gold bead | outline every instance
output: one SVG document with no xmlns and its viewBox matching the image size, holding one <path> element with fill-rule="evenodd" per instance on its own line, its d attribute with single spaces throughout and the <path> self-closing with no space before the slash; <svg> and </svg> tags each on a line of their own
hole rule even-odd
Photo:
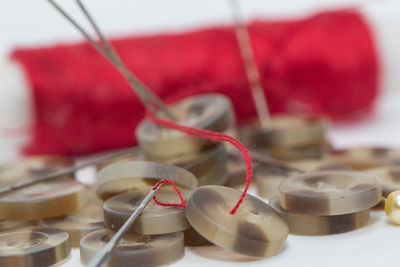
<svg viewBox="0 0 400 267">
<path fill-rule="evenodd" d="M 391 193 L 390 193 L 385 202 L 385 210 L 386 214 L 390 221 L 394 224 L 400 225 L 400 190 L 398 190 Z"/>
</svg>

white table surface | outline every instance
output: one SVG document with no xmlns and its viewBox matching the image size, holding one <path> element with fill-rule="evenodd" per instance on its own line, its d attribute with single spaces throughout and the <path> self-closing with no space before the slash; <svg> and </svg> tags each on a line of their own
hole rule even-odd
<svg viewBox="0 0 400 267">
<path fill-rule="evenodd" d="M 236 255 L 216 248 L 186 248 L 184 259 L 172 264 L 177 266 L 269 266 L 397 266 L 400 259 L 398 250 L 400 238 L 400 228 L 390 224 L 382 211 L 373 211 L 368 226 L 352 232 L 337 235 L 313 237 L 290 235 L 283 251 L 275 257 L 251 262 L 245 257 Z M 87 3 L 100 22 L 107 33 L 120 34 L 131 32 L 149 32 L 196 27 L 200 25 L 229 22 L 230 18 L 225 1 L 207 0 L 200 1 L 190 0 L 151 0 L 145 1 L 129 0 L 88 0 Z M 12 47 L 19 44 L 45 44 L 63 40 L 76 40 L 80 36 L 50 8 L 43 0 L 16 0 L 0 2 L 0 60 L 4 58 Z M 329 133 L 329 138 L 335 146 L 340 147 L 351 145 L 384 145 L 400 147 L 400 90 L 389 90 L 385 89 L 381 95 L 374 115 L 362 121 L 333 126 Z M 301 15 L 325 6 L 337 6 L 347 2 L 358 3 L 367 1 L 309 0 L 305 1 L 293 0 L 278 1 L 246 0 L 244 9 L 247 17 L 284 14 Z M 0 140 L 0 162 L 19 157 L 18 149 L 24 138 L 4 139 Z M 80 266 L 79 251 L 75 249 L 63 266 L 70 267 Z M 71 1 L 64 1 L 68 7 L 72 7 Z"/>
</svg>

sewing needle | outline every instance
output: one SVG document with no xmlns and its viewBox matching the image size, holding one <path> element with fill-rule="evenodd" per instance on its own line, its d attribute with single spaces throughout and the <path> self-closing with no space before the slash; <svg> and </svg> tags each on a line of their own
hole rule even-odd
<svg viewBox="0 0 400 267">
<path fill-rule="evenodd" d="M 133 212 L 124 224 L 118 231 L 104 247 L 99 251 L 95 255 L 92 259 L 87 266 L 90 267 L 98 267 L 102 266 L 107 262 L 111 255 L 114 249 L 123 235 L 132 224 L 135 220 L 149 203 L 157 192 L 160 187 L 155 187 L 157 188 L 153 188 L 140 204 L 137 209 Z"/>
</svg>

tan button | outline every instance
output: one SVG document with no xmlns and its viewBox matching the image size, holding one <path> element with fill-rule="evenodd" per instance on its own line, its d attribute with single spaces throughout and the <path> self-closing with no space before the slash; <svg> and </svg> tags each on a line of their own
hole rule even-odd
<svg viewBox="0 0 400 267">
<path fill-rule="evenodd" d="M 184 240 L 185 246 L 192 247 L 196 247 L 212 245 L 213 244 L 199 234 L 198 232 L 191 227 L 190 228 L 184 231 Z"/>
<path fill-rule="evenodd" d="M 196 188 L 198 184 L 196 177 L 191 173 L 184 169 L 175 166 L 162 163 L 143 161 L 134 161 L 130 162 L 118 163 L 107 167 L 98 172 L 97 179 L 97 195 L 103 200 L 104 200 L 127 191 L 132 190 L 144 192 L 148 192 L 156 183 L 162 179 L 170 179 L 177 186 L 183 189 L 192 190 Z M 160 190 L 164 190 L 164 186 Z"/>
<path fill-rule="evenodd" d="M 269 199 L 279 194 L 279 186 L 281 182 L 293 174 L 276 171 L 272 170 L 261 165 L 255 169 L 254 181 L 256 185 L 257 191 L 261 197 Z M 304 171 L 333 170 L 351 170 L 348 166 L 328 161 L 330 160 L 318 159 L 310 159 L 304 160 L 292 161 L 288 163 L 289 165 Z"/>
<path fill-rule="evenodd" d="M 87 199 L 84 186 L 73 179 L 67 178 L 60 178 L 52 181 L 40 183 L 11 192 L 4 195 L 0 196 L 0 218 L 8 220 L 38 220 L 48 218 L 63 216 L 77 212 L 86 205 Z"/>
<path fill-rule="evenodd" d="M 188 97 L 176 103 L 169 106 L 170 111 L 174 113 L 178 118 L 178 124 L 218 132 L 224 132 L 234 124 L 235 120 L 234 112 L 230 100 L 225 96 L 218 94 L 205 94 L 196 96 Z M 147 159 L 154 160 L 160 160 L 160 158 L 170 158 L 200 152 L 205 146 L 214 145 L 207 140 L 195 137 L 173 130 L 162 128 L 145 119 L 139 125 L 136 131 L 136 136 L 141 148 L 145 154 Z"/>
<path fill-rule="evenodd" d="M 176 232 L 180 232 L 190 228 L 185 216 L 185 210 L 181 207 L 165 207 L 159 205 L 152 200 L 127 231 L 127 233 L 135 233 L 149 235 L 162 234 Z M 119 230 L 129 217 L 138 207 L 145 197 L 146 193 L 136 192 L 131 192 L 112 197 L 105 202 L 103 207 L 104 211 L 104 222 L 106 227 L 115 231 Z M 176 203 L 180 204 L 181 200 L 175 191 L 171 191 L 165 192 L 161 191 L 156 194 L 157 200 L 163 203 Z M 189 198 L 190 192 L 186 191 L 180 191 L 186 201 Z"/>
<path fill-rule="evenodd" d="M 325 157 L 329 153 L 331 149 L 330 145 L 325 142 L 325 143 L 318 144 L 310 146 L 283 147 L 272 147 L 267 149 L 270 155 L 274 158 L 285 161 L 289 160 L 310 159 L 319 159 Z"/>
<path fill-rule="evenodd" d="M 329 158 L 334 161 L 338 163 L 344 164 L 350 167 L 355 170 L 363 170 L 385 166 L 391 164 L 400 163 L 400 149 L 396 149 L 381 147 L 355 147 L 351 148 L 343 149 L 333 151 Z"/>
<path fill-rule="evenodd" d="M 388 166 L 386 167 L 377 168 L 373 169 L 369 169 L 364 172 L 366 172 L 376 176 L 378 179 L 382 187 L 382 196 L 387 197 L 391 192 L 395 191 L 400 190 L 400 166 Z"/>
<path fill-rule="evenodd" d="M 184 254 L 184 237 L 182 232 L 166 234 L 146 236 L 130 234 L 125 234 L 119 242 L 113 252 L 107 264 L 110 267 L 135 266 L 149 266 L 147 267 L 169 264 L 182 258 Z M 107 242 L 111 239 L 114 234 L 111 230 L 102 229 L 93 232 L 85 236 L 81 241 L 80 248 L 81 262 L 85 265 L 87 265 L 96 253 L 105 246 Z"/>
<path fill-rule="evenodd" d="M 269 170 L 265 168 L 258 168 L 255 173 L 254 180 L 256 187 L 258 195 L 264 198 L 269 199 L 279 194 L 279 187 L 280 183 L 286 179 L 289 175 L 281 173 L 282 172 L 275 172 L 271 170 Z"/>
<path fill-rule="evenodd" d="M 196 159 L 186 163 L 176 164 L 179 166 L 186 169 L 192 173 L 197 177 L 199 185 L 221 185 L 225 183 L 227 179 L 227 153 L 225 147 L 223 143 L 220 143 L 214 147 L 211 147 L 201 152 Z"/>
<path fill-rule="evenodd" d="M 52 219 L 47 219 L 41 222 L 41 225 L 51 227 L 58 228 L 63 230 L 69 233 L 72 247 L 79 247 L 79 244 L 82 237 L 91 232 L 99 229 L 104 228 L 103 215 L 103 210 L 101 205 L 91 205 L 84 208 L 84 209 L 78 212 L 68 216 L 60 217 Z"/>
<path fill-rule="evenodd" d="M 234 215 L 229 213 L 242 194 L 241 191 L 226 187 L 220 186 L 203 186 L 195 190 L 192 194 L 188 202 L 188 206 L 186 212 L 186 216 L 189 222 L 194 229 L 205 238 L 211 242 L 223 248 L 239 253 L 251 256 L 260 257 L 266 257 L 275 255 L 280 252 L 286 240 L 289 230 L 286 222 L 269 206 L 265 202 L 247 194 L 242 204 Z"/>
<path fill-rule="evenodd" d="M 306 215 L 298 213 L 291 213 L 287 212 L 280 207 L 279 197 L 277 196 L 269 201 L 270 206 L 274 208 L 287 222 L 291 233 L 301 235 L 323 235 L 336 234 L 351 231 L 363 227 L 368 223 L 370 216 L 370 210 L 368 209 L 354 213 L 340 215 L 326 216 L 320 216 Z"/>
<path fill-rule="evenodd" d="M 299 213 L 311 215 L 338 215 L 357 212 L 368 209 L 376 205 L 381 199 L 381 187 L 376 177 L 372 175 L 364 173 L 348 171 L 320 171 L 318 172 L 313 172 L 292 176 L 281 183 L 279 188 L 280 192 L 280 203 L 282 208 L 289 212 Z"/>
<path fill-rule="evenodd" d="M 247 167 L 242 157 L 237 157 L 230 154 L 228 155 L 227 156 L 227 170 L 228 174 L 226 183 L 223 185 L 225 186 L 233 188 L 240 189 L 244 188 L 246 183 L 246 177 Z M 255 162 L 253 162 L 252 166 L 255 171 L 258 167 L 258 164 Z"/>
<path fill-rule="evenodd" d="M 271 118 L 271 130 L 267 131 L 262 131 L 257 125 L 251 126 L 245 126 L 238 129 L 238 134 L 241 140 L 245 143 L 255 143 L 259 146 L 276 147 L 289 147 L 310 146 L 323 144 L 325 140 L 325 134 L 327 127 L 327 122 L 320 118 L 314 116 L 284 115 L 273 115 Z"/>
<path fill-rule="evenodd" d="M 226 164 L 227 158 L 227 153 L 223 142 L 216 145 L 205 149 L 199 153 L 182 156 L 174 158 L 169 158 L 164 161 L 163 162 L 168 164 L 172 164 L 185 169 L 194 174 L 198 181 L 199 185 L 205 185 L 210 184 L 221 185 L 225 183 L 227 179 L 227 168 Z M 160 159 L 155 161 L 162 162 L 162 160 Z"/>
<path fill-rule="evenodd" d="M 138 151 L 137 154 L 117 159 L 118 160 L 113 160 L 106 162 L 102 164 L 97 165 L 97 171 L 99 171 L 104 168 L 111 165 L 118 163 L 125 162 L 137 161 L 141 161 L 145 160 L 145 158 L 142 152 L 143 151 Z"/>
<path fill-rule="evenodd" d="M 15 182 L 22 179 L 32 179 L 58 171 L 59 171 L 65 168 L 73 166 L 74 162 L 71 158 L 59 156 L 36 156 L 32 157 L 29 157 L 16 161 L 4 164 L 5 165 L 0 166 L 0 185 L 7 183 Z M 73 178 L 73 175 L 69 175 L 65 176 Z"/>
<path fill-rule="evenodd" d="M 46 227 L 28 227 L 11 231 L 0 233 L 0 266 L 36 267 L 47 266 L 51 266 L 58 263 L 67 258 L 70 252 L 69 234 L 59 229 Z"/>
</svg>

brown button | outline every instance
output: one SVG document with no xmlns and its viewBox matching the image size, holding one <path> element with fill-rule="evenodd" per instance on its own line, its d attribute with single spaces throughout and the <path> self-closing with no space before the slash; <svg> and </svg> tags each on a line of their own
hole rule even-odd
<svg viewBox="0 0 400 267">
<path fill-rule="evenodd" d="M 113 251 L 111 256 L 108 262 L 108 266 L 157 266 L 169 264 L 182 258 L 184 254 L 184 237 L 182 232 L 159 235 L 151 235 L 146 236 L 130 234 L 125 234 L 121 239 Z M 115 232 L 105 229 L 100 229 L 85 236 L 82 240 L 80 246 L 80 250 L 81 260 L 83 264 L 87 265 L 97 252 L 102 249 L 113 236 Z"/>
<path fill-rule="evenodd" d="M 217 132 L 223 132 L 230 128 L 235 122 L 234 112 L 230 100 L 225 96 L 218 94 L 205 94 L 196 96 L 188 97 L 180 101 L 169 106 L 169 110 L 178 117 L 178 124 Z M 196 153 L 202 150 L 206 147 L 215 144 L 201 138 L 195 137 L 173 130 L 160 127 L 147 120 L 143 120 L 138 126 L 136 132 L 137 139 L 147 159 L 154 160 L 158 160 L 161 158 L 169 158 Z"/>
<path fill-rule="evenodd" d="M 173 158 L 169 158 L 163 161 L 160 159 L 154 161 L 165 162 L 163 163 L 172 164 L 185 169 L 195 175 L 197 179 L 200 186 L 203 185 L 213 184 L 216 185 L 223 185 L 227 180 L 227 153 L 225 147 L 223 143 L 218 143 L 216 146 L 209 147 L 198 153 L 177 157 Z"/>
<path fill-rule="evenodd" d="M 68 257 L 70 253 L 70 245 L 68 233 L 56 228 L 42 227 L 28 227 L 2 233 L 0 233 L 0 266 L 38 267 L 41 266 L 51 266 L 60 262 Z"/>
<path fill-rule="evenodd" d="M 369 220 L 370 216 L 370 210 L 368 209 L 354 213 L 345 214 L 341 215 L 323 216 L 306 215 L 304 214 L 288 212 L 282 209 L 280 205 L 279 196 L 276 196 L 269 202 L 270 206 L 274 208 L 287 222 L 291 233 L 301 235 L 308 235 L 312 236 L 317 235 L 325 235 L 341 233 L 351 231 L 365 226 Z"/>
<path fill-rule="evenodd" d="M 265 130 L 261 130 L 257 125 L 251 126 L 245 126 L 238 129 L 238 134 L 241 140 L 246 143 L 255 143 L 260 146 L 277 147 L 288 147 L 312 146 L 324 143 L 327 126 L 326 120 L 315 116 L 295 115 L 273 115 L 271 118 L 271 129 L 267 131 Z"/>
<path fill-rule="evenodd" d="M 348 171 L 320 171 L 318 172 L 313 172 L 292 176 L 281 183 L 279 188 L 280 192 L 280 204 L 286 211 L 290 212 L 314 215 L 338 215 L 357 212 L 373 207 L 381 200 L 381 187 L 376 177 L 372 175 L 364 173 Z"/>
<path fill-rule="evenodd" d="M 331 160 L 348 166 L 355 170 L 363 170 L 385 166 L 391 164 L 395 164 L 400 162 L 400 149 L 396 149 L 383 147 L 352 147 L 333 151 L 329 157 Z"/>
<path fill-rule="evenodd" d="M 162 163 L 143 161 L 134 161 L 130 162 L 123 162 L 108 166 L 97 173 L 97 195 L 103 200 L 104 200 L 127 191 L 132 190 L 143 192 L 147 192 L 159 181 L 163 179 L 169 179 L 182 189 L 191 190 L 195 189 L 198 184 L 196 177 L 191 173 L 184 169 L 179 167 Z M 160 190 L 165 190 L 163 186 Z"/>
<path fill-rule="evenodd" d="M 40 183 L 11 192 L 4 195 L 0 196 L 0 219 L 15 220 L 38 220 L 46 218 L 50 218 L 68 215 L 76 212 L 83 208 L 86 205 L 87 201 L 86 191 L 84 186 L 73 179 L 67 178 L 61 178 L 47 182 Z"/>
<path fill-rule="evenodd" d="M 185 216 L 185 210 L 181 207 L 165 207 L 159 205 L 153 201 L 151 201 L 138 217 L 132 225 L 127 231 L 127 233 L 133 233 L 149 235 L 170 233 L 183 231 L 190 228 Z M 109 199 L 105 202 L 103 207 L 104 211 L 104 218 L 105 226 L 115 231 L 119 230 L 129 217 L 138 207 L 145 197 L 146 193 L 136 192 L 127 193 L 115 196 Z M 159 191 L 157 194 L 157 199 L 163 203 L 182 203 L 176 192 L 172 190 L 173 191 Z M 180 191 L 186 201 L 189 198 L 190 192 L 188 191 Z"/>
<path fill-rule="evenodd" d="M 378 168 L 366 170 L 365 172 L 375 175 L 378 179 L 382 187 L 382 196 L 387 197 L 391 192 L 395 191 L 400 190 L 400 166 L 387 166 L 385 167 Z"/>
<path fill-rule="evenodd" d="M 241 196 L 242 192 L 228 187 L 210 185 L 201 187 L 195 190 L 190 197 L 186 211 L 186 217 L 191 225 L 198 233 L 211 242 L 223 248 L 239 253 L 251 256 L 260 257 L 266 257 L 276 255 L 282 248 L 289 232 L 287 224 L 271 207 L 261 200 L 250 195 L 246 195 L 245 199 L 235 214 L 229 214 L 230 211 Z"/>
<path fill-rule="evenodd" d="M 60 156 L 34 156 L 32 157 L 27 157 L 20 160 L 4 164 L 0 166 L 0 184 L 15 182 L 22 179 L 34 179 L 39 177 L 45 175 L 61 170 L 65 168 L 73 166 L 74 162 L 72 158 Z M 74 178 L 73 174 L 71 175 L 64 176 Z"/>
<path fill-rule="evenodd" d="M 93 204 L 86 207 L 80 211 L 71 215 L 50 219 L 43 220 L 40 225 L 61 229 L 69 233 L 72 247 L 79 247 L 79 244 L 82 237 L 89 233 L 99 229 L 104 228 L 103 211 L 102 206 L 98 204 L 93 206 Z"/>
</svg>

